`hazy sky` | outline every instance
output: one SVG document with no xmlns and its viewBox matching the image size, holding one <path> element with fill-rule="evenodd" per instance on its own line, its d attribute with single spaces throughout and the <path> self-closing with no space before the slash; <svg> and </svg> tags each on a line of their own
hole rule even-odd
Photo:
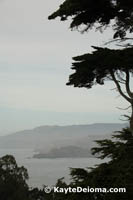
<svg viewBox="0 0 133 200">
<path fill-rule="evenodd" d="M 36 126 L 48 124 L 57 124 L 61 125 L 66 124 L 81 124 L 97 122 L 118 122 L 121 112 L 115 108 L 118 106 L 125 106 L 124 101 L 120 98 L 116 98 L 117 94 L 113 91 L 110 90 L 113 86 L 107 83 L 105 87 L 95 87 L 91 90 L 69 87 L 64 84 L 68 81 L 68 77 L 72 72 L 70 69 L 72 60 L 71 57 L 85 53 L 92 50 L 90 46 L 93 45 L 102 45 L 107 38 L 111 38 L 112 34 L 110 30 L 106 31 L 104 35 L 98 32 L 91 31 L 90 33 L 82 34 L 76 31 L 70 31 L 68 22 L 60 22 L 59 19 L 51 21 L 47 20 L 48 15 L 55 11 L 63 0 L 0 0 L 0 134 L 15 131 L 21 129 L 36 127 Z"/>
</svg>

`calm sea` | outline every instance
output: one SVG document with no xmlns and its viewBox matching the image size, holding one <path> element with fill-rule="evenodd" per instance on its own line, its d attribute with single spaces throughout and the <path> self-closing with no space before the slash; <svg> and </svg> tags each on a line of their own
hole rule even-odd
<svg viewBox="0 0 133 200">
<path fill-rule="evenodd" d="M 7 154 L 14 155 L 19 166 L 23 166 L 22 165 L 28 169 L 29 177 L 29 179 L 28 184 L 32 187 L 42 187 L 43 185 L 47 185 L 51 186 L 54 185 L 59 178 L 64 177 L 67 182 L 70 180 L 69 173 L 70 173 L 69 169 L 70 167 L 75 168 L 80 168 L 91 167 L 97 164 L 101 163 L 101 160 L 94 158 L 74 158 L 76 159 L 71 158 L 51 159 L 38 159 L 32 158 L 32 157 L 34 153 L 33 149 L 0 149 L 0 156 L 3 156 Z"/>
</svg>

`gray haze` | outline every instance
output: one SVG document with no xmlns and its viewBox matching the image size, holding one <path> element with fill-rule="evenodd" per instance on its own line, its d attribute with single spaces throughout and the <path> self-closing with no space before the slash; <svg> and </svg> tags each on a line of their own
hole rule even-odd
<svg viewBox="0 0 133 200">
<path fill-rule="evenodd" d="M 58 148 L 67 146 L 71 146 L 71 145 L 90 149 L 94 144 L 94 140 L 106 138 L 110 137 L 113 132 L 115 131 L 119 131 L 124 127 L 128 125 L 124 124 L 107 124 L 102 124 L 81 125 L 63 126 L 43 126 L 35 128 L 30 130 L 26 130 L 18 132 L 5 136 L 1 136 L 0 139 L 0 149 L 4 148 L 9 149 L 33 149 L 34 151 L 47 152 L 54 148 Z"/>
<path fill-rule="evenodd" d="M 28 184 L 33 187 L 42 187 L 42 185 L 52 185 L 56 183 L 58 178 L 65 177 L 66 182 L 70 180 L 69 173 L 70 175 L 69 167 L 77 168 L 94 167 L 95 164 L 100 164 L 101 162 L 105 162 L 105 160 L 100 160 L 92 157 L 90 150 L 91 147 L 96 146 L 94 140 L 110 138 L 113 131 L 120 130 L 127 125 L 125 124 L 107 124 L 103 123 L 105 124 L 100 124 L 64 126 L 44 126 L 33 128 L 35 129 L 21 131 L 7 136 L 0 136 L 0 156 L 7 154 L 11 154 L 15 156 L 18 164 L 25 166 L 28 170 L 29 176 L 30 178 Z M 43 155 L 43 159 L 33 158 L 34 155 Z"/>
<path fill-rule="evenodd" d="M 70 57 L 91 51 L 91 45 L 102 45 L 106 39 L 112 37 L 112 33 L 109 29 L 103 34 L 92 31 L 86 34 L 81 34 L 76 31 L 71 32 L 69 28 L 69 22 L 60 23 L 58 19 L 54 21 L 48 21 L 47 19 L 48 15 L 56 9 L 63 1 L 59 0 L 1 0 L 0 3 L 0 134 L 2 135 L 26 128 L 31 128 L 36 126 L 49 124 L 50 125 L 82 124 L 100 122 L 119 122 L 119 117 L 121 113 L 115 107 L 126 107 L 125 102 L 120 98 L 116 98 L 117 96 L 114 91 L 109 90 L 114 87 L 108 82 L 105 88 L 97 86 L 92 90 L 80 89 L 69 87 L 65 85 L 71 72 L 70 68 L 72 61 Z"/>
</svg>

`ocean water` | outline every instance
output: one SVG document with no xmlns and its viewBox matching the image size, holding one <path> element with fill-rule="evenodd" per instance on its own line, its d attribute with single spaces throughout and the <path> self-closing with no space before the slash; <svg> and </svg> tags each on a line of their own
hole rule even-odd
<svg viewBox="0 0 133 200">
<path fill-rule="evenodd" d="M 41 187 L 44 185 L 52 186 L 53 185 L 56 183 L 57 179 L 64 177 L 65 177 L 65 179 L 68 183 L 70 180 L 70 175 L 69 177 L 70 172 L 69 168 L 83 168 L 92 167 L 97 164 L 101 164 L 101 160 L 94 158 L 69 158 L 49 159 L 38 159 L 32 158 L 34 153 L 34 150 L 32 149 L 0 149 L 0 157 L 8 154 L 9 155 L 13 155 L 16 159 L 17 162 L 19 166 L 23 166 L 28 169 L 29 179 L 28 183 L 30 187 Z"/>
</svg>

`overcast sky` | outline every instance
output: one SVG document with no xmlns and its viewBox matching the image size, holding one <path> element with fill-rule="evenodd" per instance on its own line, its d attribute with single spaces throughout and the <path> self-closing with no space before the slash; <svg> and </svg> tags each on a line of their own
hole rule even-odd
<svg viewBox="0 0 133 200">
<path fill-rule="evenodd" d="M 69 76 L 73 72 L 70 70 L 72 61 L 71 57 L 79 55 L 87 52 L 91 52 L 91 45 L 102 45 L 107 38 L 111 38 L 112 34 L 110 30 L 106 31 L 104 35 L 98 32 L 92 31 L 83 35 L 78 32 L 69 30 L 69 22 L 61 22 L 57 19 L 52 21 L 48 21 L 47 18 L 49 14 L 56 10 L 62 1 L 58 0 L 0 0 L 0 134 L 2 135 L 6 133 L 47 124 L 52 125 L 56 124 L 60 125 L 69 124 L 82 124 L 100 122 L 121 122 L 119 119 L 122 113 L 115 108 L 118 106 L 125 106 L 124 101 L 120 98 L 116 98 L 117 94 L 113 91 L 109 90 L 113 87 L 111 84 L 107 83 L 105 87 L 97 86 L 90 90 L 70 87 L 65 85 Z"/>
</svg>

